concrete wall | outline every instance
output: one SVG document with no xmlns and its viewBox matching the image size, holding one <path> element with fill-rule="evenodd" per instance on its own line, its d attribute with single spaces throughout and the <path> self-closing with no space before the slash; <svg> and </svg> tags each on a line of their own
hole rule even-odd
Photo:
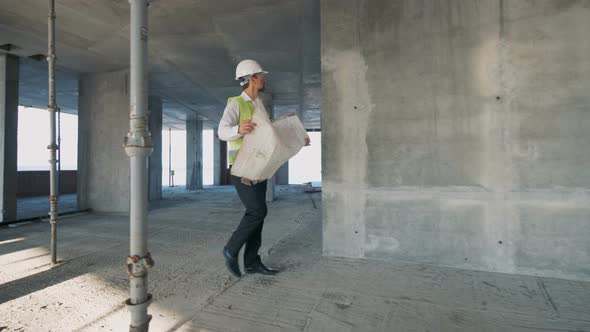
<svg viewBox="0 0 590 332">
<path fill-rule="evenodd" d="M 456 1 L 321 0 L 322 46 L 322 90 L 324 251 L 326 255 L 408 261 L 463 268 L 590 280 L 590 92 L 590 1 L 538 0 L 534 1 L 506 0 Z"/>
<path fill-rule="evenodd" d="M 92 74 L 81 75 L 79 82 L 78 169 L 78 204 L 80 209 L 90 208 L 97 211 L 129 213 L 129 192 L 130 182 L 129 159 L 124 150 L 124 138 L 128 131 L 129 119 L 128 70 L 108 73 Z"/>
<path fill-rule="evenodd" d="M 19 198 L 25 197 L 48 196 L 50 188 L 50 171 L 19 171 L 17 178 L 18 182 L 16 196 Z M 59 178 L 59 194 L 72 194 L 76 193 L 77 187 L 77 170 L 61 170 Z"/>
<path fill-rule="evenodd" d="M 275 119 L 275 111 L 273 101 L 273 97 L 271 93 L 266 92 L 262 92 L 258 97 L 262 102 L 266 111 L 267 111 L 268 115 L 271 120 Z M 274 174 L 267 182 L 267 186 L 266 199 L 267 202 L 273 202 L 277 197 L 276 187 Z"/>
</svg>

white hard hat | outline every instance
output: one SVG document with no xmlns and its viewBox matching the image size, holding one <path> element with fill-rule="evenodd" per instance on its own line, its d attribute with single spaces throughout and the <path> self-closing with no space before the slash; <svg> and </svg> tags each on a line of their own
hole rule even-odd
<svg viewBox="0 0 590 332">
<path fill-rule="evenodd" d="M 235 80 L 238 80 L 243 77 L 246 78 L 251 75 L 259 73 L 262 73 L 267 74 L 268 72 L 263 70 L 259 63 L 253 60 L 244 60 L 239 63 L 236 68 L 236 75 Z"/>
</svg>

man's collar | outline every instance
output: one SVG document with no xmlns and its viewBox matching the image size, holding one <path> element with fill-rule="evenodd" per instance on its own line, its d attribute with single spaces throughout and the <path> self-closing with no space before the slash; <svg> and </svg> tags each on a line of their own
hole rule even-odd
<svg viewBox="0 0 590 332">
<path fill-rule="evenodd" d="M 246 101 L 253 101 L 251 97 L 244 91 L 241 93 L 241 97 Z"/>
</svg>

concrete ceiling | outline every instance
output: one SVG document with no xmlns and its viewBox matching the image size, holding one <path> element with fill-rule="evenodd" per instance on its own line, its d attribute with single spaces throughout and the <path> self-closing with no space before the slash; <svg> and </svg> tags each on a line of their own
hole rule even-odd
<svg viewBox="0 0 590 332">
<path fill-rule="evenodd" d="M 276 117 L 291 111 L 299 113 L 307 128 L 320 128 L 320 27 L 319 0 L 252 0 L 246 1 L 224 0 L 153 0 L 149 11 L 150 37 L 149 43 L 150 63 L 150 94 L 162 97 L 164 105 L 164 125 L 182 129 L 187 116 L 197 114 L 206 119 L 205 127 L 214 127 L 222 115 L 227 97 L 238 94 L 240 89 L 234 80 L 234 66 L 244 58 L 256 59 L 271 72 L 268 79 L 268 90 L 272 94 Z M 57 81 L 58 103 L 64 112 L 77 113 L 77 78 L 79 74 L 118 70 L 129 67 L 129 3 L 124 0 L 56 0 L 57 21 L 56 26 L 58 65 Z M 44 108 L 47 104 L 47 65 L 44 58 L 39 61 L 28 57 L 47 53 L 47 0 L 1 0 L 0 5 L 0 45 L 11 44 L 16 47 L 8 52 L 21 56 L 21 104 Z"/>
</svg>

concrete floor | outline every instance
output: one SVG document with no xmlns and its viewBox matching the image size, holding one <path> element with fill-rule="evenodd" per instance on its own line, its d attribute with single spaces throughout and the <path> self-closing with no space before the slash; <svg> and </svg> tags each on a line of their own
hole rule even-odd
<svg viewBox="0 0 590 332">
<path fill-rule="evenodd" d="M 411 264 L 321 257 L 321 193 L 304 194 L 301 188 L 279 187 L 279 199 L 272 204 L 263 236 L 263 258 L 269 265 L 282 268 L 283 272 L 276 277 L 246 276 L 239 280 L 228 276 L 219 252 L 239 218 L 242 209 L 232 188 L 223 187 L 188 193 L 179 189 L 171 193 L 150 212 L 150 249 L 157 263 L 149 275 L 149 287 L 155 299 L 149 310 L 153 317 L 151 331 L 539 331 L 590 331 L 590 283 L 565 280 L 461 270 Z M 61 218 L 59 229 L 59 254 L 62 264 L 52 269 L 48 262 L 48 223 L 0 229 L 0 331 L 119 331 L 127 329 L 128 312 L 122 303 L 127 297 L 127 277 L 123 266 L 128 248 L 128 218 L 120 215 L 91 214 Z"/>
</svg>

